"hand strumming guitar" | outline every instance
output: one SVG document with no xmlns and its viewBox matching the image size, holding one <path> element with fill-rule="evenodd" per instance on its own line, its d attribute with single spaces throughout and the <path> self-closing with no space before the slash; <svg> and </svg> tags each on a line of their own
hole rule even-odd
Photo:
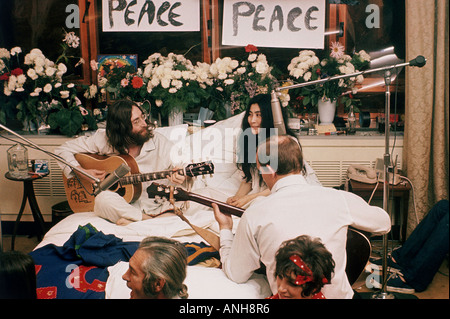
<svg viewBox="0 0 450 319">
<path fill-rule="evenodd" d="M 107 176 L 107 172 L 105 170 L 93 169 L 85 169 L 80 166 L 77 166 L 76 168 L 85 172 L 94 177 L 99 179 L 101 181 Z M 92 183 L 94 183 L 94 181 L 88 177 L 80 173 L 77 173 L 77 176 L 81 179 L 86 180 Z"/>
</svg>

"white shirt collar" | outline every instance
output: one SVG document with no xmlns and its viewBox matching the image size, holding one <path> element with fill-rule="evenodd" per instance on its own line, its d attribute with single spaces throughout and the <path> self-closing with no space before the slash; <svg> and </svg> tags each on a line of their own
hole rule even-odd
<svg viewBox="0 0 450 319">
<path fill-rule="evenodd" d="M 293 174 L 282 178 L 275 183 L 271 190 L 272 194 L 276 192 L 282 188 L 287 187 L 293 185 L 307 185 L 307 182 L 304 176 L 300 174 Z"/>
</svg>

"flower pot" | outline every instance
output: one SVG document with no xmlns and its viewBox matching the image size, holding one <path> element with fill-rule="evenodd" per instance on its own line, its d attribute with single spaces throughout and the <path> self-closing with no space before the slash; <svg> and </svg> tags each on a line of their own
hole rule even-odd
<svg viewBox="0 0 450 319">
<path fill-rule="evenodd" d="M 183 112 L 178 110 L 171 110 L 168 116 L 168 124 L 169 126 L 173 126 L 183 124 Z"/>
<path fill-rule="evenodd" d="M 318 108 L 320 124 L 323 125 L 332 124 L 334 120 L 336 108 L 336 101 L 332 101 L 329 99 L 324 100 L 320 99 L 318 102 Z"/>
</svg>

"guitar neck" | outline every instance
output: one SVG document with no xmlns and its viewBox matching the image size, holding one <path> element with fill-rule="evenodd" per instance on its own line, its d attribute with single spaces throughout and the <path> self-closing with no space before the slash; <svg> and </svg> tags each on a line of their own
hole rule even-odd
<svg viewBox="0 0 450 319">
<path fill-rule="evenodd" d="M 195 201 L 196 202 L 207 206 L 212 207 L 212 203 L 213 203 L 217 204 L 221 212 L 231 214 L 238 217 L 241 217 L 245 210 L 241 208 L 230 205 L 201 195 L 192 193 L 189 193 L 189 200 Z"/>
<path fill-rule="evenodd" d="M 175 173 L 176 172 L 180 174 L 181 175 L 185 175 L 185 170 L 183 169 L 180 169 L 176 170 L 168 170 L 156 172 L 141 174 L 133 174 L 120 178 L 120 182 L 122 185 L 135 184 L 141 183 L 143 182 L 155 180 L 164 179 L 169 175 L 169 176 Z"/>
</svg>

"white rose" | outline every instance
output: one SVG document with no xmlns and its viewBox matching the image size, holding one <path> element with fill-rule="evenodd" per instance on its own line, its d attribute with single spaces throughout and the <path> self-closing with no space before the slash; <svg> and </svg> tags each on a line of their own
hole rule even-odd
<svg viewBox="0 0 450 319">
<path fill-rule="evenodd" d="M 4 87 L 4 93 L 6 96 L 10 96 L 12 93 L 12 92 L 6 84 Z"/>
<path fill-rule="evenodd" d="M 171 80 L 167 78 L 163 78 L 162 80 L 161 78 L 161 85 L 163 88 L 167 88 L 166 89 L 170 87 L 170 84 Z"/>
<path fill-rule="evenodd" d="M 10 91 L 14 91 L 16 89 L 17 81 L 17 77 L 13 75 L 12 74 L 9 78 L 8 84 L 8 88 Z"/>
<path fill-rule="evenodd" d="M 257 54 L 253 53 L 248 56 L 248 61 L 250 62 L 254 62 L 257 58 L 258 57 Z"/>
<path fill-rule="evenodd" d="M 160 79 L 157 77 L 152 77 L 150 83 L 149 81 L 149 85 L 151 83 L 152 86 L 155 87 L 160 84 Z"/>
<path fill-rule="evenodd" d="M 67 67 L 64 65 L 66 64 L 60 63 L 58 65 L 58 70 L 63 73 L 63 74 L 67 72 Z"/>
<path fill-rule="evenodd" d="M 49 67 L 45 70 L 45 74 L 49 77 L 53 76 L 55 74 L 56 70 L 56 68 L 50 67 Z"/>
<path fill-rule="evenodd" d="M 246 68 L 245 67 L 241 67 L 236 70 L 237 74 L 244 74 L 246 70 Z"/>
<path fill-rule="evenodd" d="M 52 88 L 52 85 L 49 83 L 47 83 L 44 87 L 44 92 L 47 93 L 51 92 Z"/>
<path fill-rule="evenodd" d="M 62 98 L 68 98 L 70 94 L 70 92 L 66 90 L 64 90 L 60 92 Z"/>
<path fill-rule="evenodd" d="M 269 68 L 267 64 L 260 62 L 256 64 L 255 68 L 256 72 L 260 74 L 264 74 L 267 73 Z"/>
<path fill-rule="evenodd" d="M 9 59 L 10 59 L 11 55 L 9 51 L 8 50 L 4 48 L 0 48 L 0 59 L 4 58 Z"/>
<path fill-rule="evenodd" d="M 169 93 L 173 94 L 177 92 L 178 90 L 175 88 L 173 87 L 169 89 Z"/>
<path fill-rule="evenodd" d="M 293 71 L 289 73 L 297 79 L 302 76 L 303 76 L 304 72 L 304 70 L 302 69 L 297 68 L 293 70 L 291 70 Z"/>
<path fill-rule="evenodd" d="M 304 81 L 309 81 L 311 79 L 312 73 L 308 71 L 308 72 L 305 73 L 303 77 Z"/>
<path fill-rule="evenodd" d="M 361 84 L 364 82 L 364 76 L 360 74 L 360 76 L 359 74 L 356 78 L 356 83 Z"/>
<path fill-rule="evenodd" d="M 37 57 L 34 61 L 35 66 L 44 67 L 45 65 L 45 58 L 38 56 L 40 57 Z"/>
<path fill-rule="evenodd" d="M 26 81 L 27 78 L 26 77 L 24 74 L 21 74 L 17 76 L 17 80 L 18 84 L 22 86 Z"/>
</svg>

